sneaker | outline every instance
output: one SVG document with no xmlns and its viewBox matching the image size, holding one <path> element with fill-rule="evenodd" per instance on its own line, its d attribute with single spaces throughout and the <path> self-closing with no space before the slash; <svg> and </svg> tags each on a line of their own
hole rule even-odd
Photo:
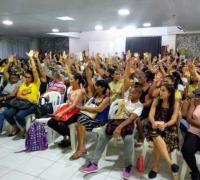
<svg viewBox="0 0 200 180">
<path fill-rule="evenodd" d="M 90 162 L 82 169 L 82 172 L 87 173 L 93 173 L 98 171 L 98 167 L 97 164 Z"/>
<path fill-rule="evenodd" d="M 132 174 L 131 173 L 132 165 L 130 165 L 124 168 L 123 167 L 122 176 L 124 179 L 128 179 Z"/>
</svg>

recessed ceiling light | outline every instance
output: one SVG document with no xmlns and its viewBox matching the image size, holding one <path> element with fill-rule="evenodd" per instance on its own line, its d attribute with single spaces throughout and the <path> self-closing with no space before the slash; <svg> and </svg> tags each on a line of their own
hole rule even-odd
<svg viewBox="0 0 200 180">
<path fill-rule="evenodd" d="M 101 25 L 96 25 L 95 28 L 96 31 L 100 31 L 103 30 L 103 26 Z"/>
<path fill-rule="evenodd" d="M 55 28 L 51 30 L 53 31 L 52 32 L 56 33 L 59 32 L 59 29 Z"/>
<path fill-rule="evenodd" d="M 120 9 L 119 11 L 118 9 L 118 14 L 122 16 L 125 16 L 130 14 L 130 11 L 127 9 Z"/>
<path fill-rule="evenodd" d="M 110 28 L 110 31 L 116 31 L 118 29 L 114 26 Z"/>
<path fill-rule="evenodd" d="M 62 17 L 56 17 L 56 19 L 65 21 L 76 20 L 73 18 L 68 16 L 64 16 Z"/>
<path fill-rule="evenodd" d="M 148 23 L 144 23 L 143 26 L 146 27 L 151 27 L 151 23 L 147 22 Z"/>
<path fill-rule="evenodd" d="M 3 24 L 8 26 L 13 25 L 13 21 L 9 20 L 5 20 L 1 22 L 3 23 Z"/>
</svg>

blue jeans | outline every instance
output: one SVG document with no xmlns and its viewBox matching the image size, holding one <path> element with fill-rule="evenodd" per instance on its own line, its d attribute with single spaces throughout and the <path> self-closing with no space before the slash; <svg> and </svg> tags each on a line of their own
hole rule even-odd
<svg viewBox="0 0 200 180">
<path fill-rule="evenodd" d="M 4 116 L 6 120 L 7 120 L 10 125 L 15 125 L 17 121 L 17 123 L 22 127 L 25 127 L 26 124 L 25 119 L 26 116 L 33 113 L 35 108 L 34 109 L 34 105 L 33 104 L 30 108 L 22 110 L 18 110 L 14 108 L 10 108 L 4 111 Z"/>
<path fill-rule="evenodd" d="M 9 108 L 3 107 L 0 113 L 0 134 L 2 132 L 4 121 L 4 112 Z"/>
</svg>

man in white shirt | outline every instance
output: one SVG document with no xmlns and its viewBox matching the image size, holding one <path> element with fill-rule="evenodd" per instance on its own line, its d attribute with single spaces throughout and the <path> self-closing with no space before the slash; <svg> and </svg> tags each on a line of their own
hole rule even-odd
<svg viewBox="0 0 200 180">
<path fill-rule="evenodd" d="M 134 145 L 133 146 L 134 139 L 133 134 L 135 133 L 124 135 L 123 136 L 121 134 L 123 128 L 131 123 L 132 123 L 141 115 L 143 108 L 143 106 L 139 99 L 141 95 L 142 91 L 141 87 L 135 87 L 130 89 L 129 93 L 129 97 L 126 101 L 125 99 L 124 109 L 125 113 L 124 115 L 125 119 L 116 127 L 113 133 L 114 138 L 118 138 L 121 135 L 123 139 L 124 143 L 124 167 L 122 172 L 122 176 L 123 178 L 127 178 L 131 176 L 132 163 L 132 157 Z M 112 135 L 108 135 L 105 130 L 106 130 L 106 126 L 105 126 L 100 135 L 92 158 L 88 164 L 84 167 L 82 171 L 85 173 L 90 173 L 98 171 L 98 161 L 99 161 L 104 150 L 106 146 L 112 137 Z"/>
</svg>

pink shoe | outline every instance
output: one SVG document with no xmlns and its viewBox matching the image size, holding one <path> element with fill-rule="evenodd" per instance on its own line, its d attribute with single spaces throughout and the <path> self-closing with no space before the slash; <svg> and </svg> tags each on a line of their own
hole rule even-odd
<svg viewBox="0 0 200 180">
<path fill-rule="evenodd" d="M 127 179 L 131 176 L 133 175 L 131 173 L 132 165 L 130 165 L 124 168 L 123 167 L 122 176 L 124 179 Z"/>
<path fill-rule="evenodd" d="M 98 167 L 97 164 L 90 162 L 88 162 L 90 163 L 86 165 L 82 170 L 82 172 L 86 173 L 90 174 L 88 173 L 93 173 L 98 171 Z"/>
</svg>

